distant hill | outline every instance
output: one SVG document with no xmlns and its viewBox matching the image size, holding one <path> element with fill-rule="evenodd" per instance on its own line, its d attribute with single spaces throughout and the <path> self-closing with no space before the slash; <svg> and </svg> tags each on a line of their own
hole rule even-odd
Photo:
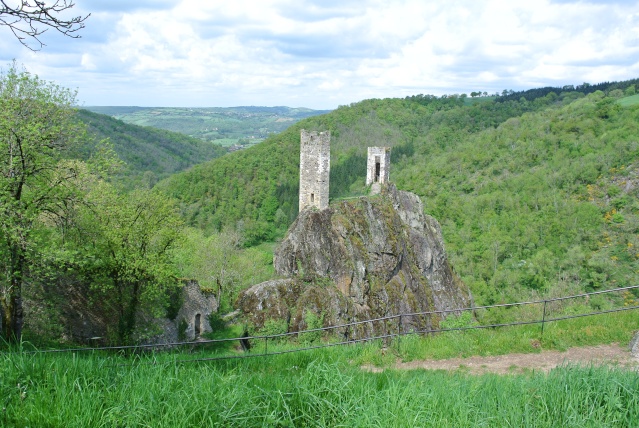
<svg viewBox="0 0 639 428">
<path fill-rule="evenodd" d="M 115 151 L 126 164 L 125 168 L 117 179 L 127 187 L 131 187 L 136 184 L 152 187 L 157 181 L 177 172 L 182 171 L 196 164 L 208 161 L 227 153 L 226 148 L 178 133 L 149 127 L 143 127 L 129 124 L 106 115 L 79 109 L 77 113 L 78 118 L 87 125 L 88 132 L 96 142 L 108 137 Z M 83 151 L 87 156 L 91 151 L 92 147 L 85 147 Z"/>
<path fill-rule="evenodd" d="M 218 107 L 204 108 L 146 107 L 133 107 L 86 107 L 86 109 L 98 113 L 110 115 L 127 123 L 143 126 L 149 126 L 181 133 L 210 142 L 225 146 L 234 146 L 247 147 L 260 142 L 270 135 L 281 132 L 294 123 L 305 118 L 326 113 L 330 110 L 314 110 L 306 108 L 244 106 L 225 108 Z"/>
<path fill-rule="evenodd" d="M 414 192 L 423 199 L 426 212 L 439 219 L 452 263 L 480 305 L 529 297 L 537 293 L 571 293 L 639 282 L 639 191 L 639 106 L 623 97 L 635 90 L 631 84 L 622 91 L 618 86 L 607 93 L 600 90 L 586 95 L 577 91 L 554 92 L 532 99 L 487 100 L 469 105 L 460 97 L 439 98 L 421 95 L 399 99 L 367 100 L 301 121 L 259 145 L 191 168 L 159 182 L 157 188 L 180 200 L 184 215 L 192 225 L 213 231 L 232 226 L 243 233 L 247 245 L 280 238 L 297 213 L 300 128 L 331 132 L 331 199 L 365 194 L 365 151 L 367 146 L 392 146 L 390 178 L 401 189 Z"/>
</svg>

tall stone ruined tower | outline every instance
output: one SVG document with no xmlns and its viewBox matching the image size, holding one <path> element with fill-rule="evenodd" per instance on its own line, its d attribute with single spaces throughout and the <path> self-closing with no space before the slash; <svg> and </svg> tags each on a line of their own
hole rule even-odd
<svg viewBox="0 0 639 428">
<path fill-rule="evenodd" d="M 368 147 L 367 168 L 366 186 L 372 186 L 371 193 L 375 194 L 380 192 L 382 184 L 389 182 L 390 152 L 390 147 Z"/>
<path fill-rule="evenodd" d="M 301 129 L 300 166 L 299 207 L 300 212 L 307 207 L 315 207 L 322 210 L 328 207 L 329 199 L 330 148 L 330 132 L 310 132 Z"/>
</svg>

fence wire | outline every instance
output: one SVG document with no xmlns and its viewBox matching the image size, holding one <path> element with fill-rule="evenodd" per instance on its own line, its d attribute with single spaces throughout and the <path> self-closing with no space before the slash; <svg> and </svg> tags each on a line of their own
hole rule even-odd
<svg viewBox="0 0 639 428">
<path fill-rule="evenodd" d="M 120 351 L 135 352 L 149 350 L 153 351 L 165 349 L 175 350 L 181 347 L 198 347 L 235 342 L 240 344 L 264 342 L 264 352 L 249 351 L 239 354 L 218 355 L 204 358 L 182 359 L 174 359 L 171 363 L 201 362 L 262 357 L 279 355 L 380 340 L 388 340 L 403 336 L 418 334 L 432 334 L 451 331 L 459 331 L 541 324 L 541 335 L 546 323 L 618 312 L 639 309 L 639 301 L 633 300 L 633 305 L 574 314 L 567 314 L 552 316 L 553 306 L 557 303 L 583 298 L 587 301 L 593 296 L 639 289 L 639 285 L 585 293 L 576 295 L 530 301 L 432 311 L 405 313 L 332 326 L 271 335 L 257 335 L 241 337 L 187 341 L 157 344 L 71 348 L 21 351 L 26 354 L 72 353 L 106 351 Z M 445 328 L 404 329 L 405 320 L 413 318 L 431 319 L 432 315 L 443 316 L 467 312 L 488 311 L 492 309 L 528 306 L 543 305 L 541 319 L 526 320 L 502 323 L 496 323 Z M 381 322 L 389 323 L 386 333 L 337 341 L 268 352 L 268 342 L 275 343 L 285 338 L 302 337 L 306 334 L 322 334 L 342 329 L 347 332 L 354 327 Z M 389 332 L 396 322 L 396 331 Z"/>
</svg>

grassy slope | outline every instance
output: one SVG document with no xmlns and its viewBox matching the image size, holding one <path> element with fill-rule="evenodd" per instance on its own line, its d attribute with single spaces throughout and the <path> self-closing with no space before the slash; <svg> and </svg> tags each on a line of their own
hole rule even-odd
<svg viewBox="0 0 639 428">
<path fill-rule="evenodd" d="M 628 107 L 633 106 L 637 104 L 639 104 L 639 94 L 630 96 L 622 98 L 618 101 L 621 106 L 624 107 Z"/>
<path fill-rule="evenodd" d="M 220 156 L 227 152 L 223 148 L 177 133 L 146 127 L 131 125 L 106 115 L 94 113 L 86 110 L 78 110 L 78 118 L 87 125 L 89 134 L 95 137 L 94 142 L 108 138 L 117 154 L 127 165 L 121 179 L 128 181 L 139 182 L 146 173 L 147 179 L 152 181 L 146 185 L 188 168 L 195 164 L 207 161 Z M 91 152 L 92 147 L 85 147 L 86 153 Z"/>
<path fill-rule="evenodd" d="M 30 367 L 34 374 L 18 371 L 7 380 L 19 385 L 2 395 L 9 402 L 4 415 L 5 426 L 37 426 L 60 427 L 115 426 L 190 427 L 213 426 L 237 427 L 294 426 L 321 427 L 405 427 L 409 426 L 474 427 L 478 426 L 505 427 L 520 426 L 535 427 L 636 426 L 639 416 L 637 401 L 638 380 L 635 374 L 618 369 L 594 368 L 564 368 L 553 371 L 550 375 L 537 374 L 502 377 L 495 375 L 472 377 L 459 373 L 451 375 L 440 372 L 405 372 L 389 371 L 377 374 L 363 373 L 335 361 L 313 360 L 303 356 L 295 359 L 270 361 L 261 368 L 257 368 L 258 361 L 224 366 L 197 365 L 175 366 L 170 364 L 151 366 L 148 359 L 142 359 L 142 365 L 115 369 L 111 367 L 124 361 L 116 359 L 105 362 L 90 360 L 49 362 L 24 360 L 20 365 Z"/>
</svg>

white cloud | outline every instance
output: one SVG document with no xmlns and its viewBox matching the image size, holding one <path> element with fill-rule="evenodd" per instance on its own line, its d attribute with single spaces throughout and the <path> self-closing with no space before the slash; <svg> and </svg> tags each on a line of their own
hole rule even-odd
<svg viewBox="0 0 639 428">
<path fill-rule="evenodd" d="M 371 97 L 379 98 L 424 93 L 437 94 L 526 88 L 543 85 L 558 85 L 635 78 L 639 69 L 639 3 L 631 2 L 488 0 L 453 0 L 446 2 L 418 0 L 248 0 L 199 2 L 194 0 L 131 3 L 119 0 L 108 5 L 95 1 L 84 2 L 79 12 L 92 11 L 83 40 L 74 40 L 54 36 L 45 50 L 34 54 L 21 47 L 17 41 L 0 38 L 0 60 L 7 62 L 15 57 L 40 76 L 80 90 L 80 95 L 88 104 L 119 105 L 287 105 L 329 108 Z"/>
</svg>

